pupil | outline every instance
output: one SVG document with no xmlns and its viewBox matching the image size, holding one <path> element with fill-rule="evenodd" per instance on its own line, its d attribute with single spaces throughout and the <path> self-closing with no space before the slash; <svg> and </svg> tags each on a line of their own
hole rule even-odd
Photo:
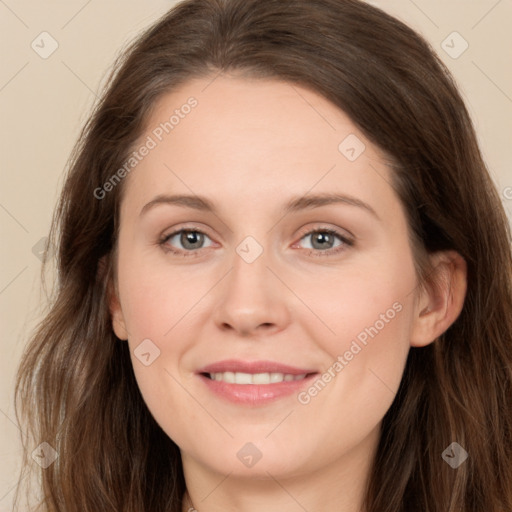
<svg viewBox="0 0 512 512">
<path fill-rule="evenodd" d="M 190 232 L 184 232 L 182 235 L 182 239 L 181 241 L 185 248 L 187 243 L 189 243 L 193 245 L 198 243 L 201 239 L 202 234 L 201 234 L 197 232 L 193 232 L 189 231 Z"/>
<path fill-rule="evenodd" d="M 314 236 L 314 246 L 318 239 L 320 239 L 320 242 L 328 242 L 328 238 L 330 237 L 330 234 L 326 233 L 317 233 L 315 238 Z M 325 243 L 320 243 L 319 246 L 320 248 L 325 247 Z"/>
</svg>

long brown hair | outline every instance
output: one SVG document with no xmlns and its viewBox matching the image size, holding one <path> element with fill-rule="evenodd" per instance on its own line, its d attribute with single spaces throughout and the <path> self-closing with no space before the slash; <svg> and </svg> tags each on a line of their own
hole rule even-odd
<svg viewBox="0 0 512 512">
<path fill-rule="evenodd" d="M 369 480 L 365 506 L 368 512 L 477 512 L 512 511 L 512 266 L 510 226 L 481 154 L 471 119 L 450 73 L 423 38 L 392 16 L 359 0 L 186 0 L 177 5 L 132 43 L 117 60 L 101 98 L 83 130 L 70 159 L 67 177 L 49 235 L 57 251 L 57 283 L 49 311 L 32 336 L 19 370 L 16 391 L 18 418 L 30 434 L 25 443 L 27 470 L 38 467 L 29 455 L 40 442 L 47 442 L 59 457 L 39 474 L 42 484 L 41 510 L 56 512 L 129 512 L 180 511 L 185 486 L 179 449 L 155 422 L 139 393 L 126 343 L 118 341 L 112 330 L 107 294 L 113 268 L 123 181 L 99 201 L 94 194 L 124 163 L 135 141 L 142 134 L 152 107 L 161 96 L 193 78 L 233 71 L 247 77 L 275 78 L 304 86 L 320 94 L 347 113 L 372 143 L 383 149 L 393 163 L 393 185 L 406 209 L 420 282 L 428 280 L 427 255 L 443 250 L 455 250 L 468 262 L 468 288 L 463 310 L 452 326 L 430 346 L 411 349 L 399 391 L 383 420 L 381 438 Z M 455 470 L 443 461 L 442 452 L 455 441 L 469 453 L 467 461 Z"/>
</svg>

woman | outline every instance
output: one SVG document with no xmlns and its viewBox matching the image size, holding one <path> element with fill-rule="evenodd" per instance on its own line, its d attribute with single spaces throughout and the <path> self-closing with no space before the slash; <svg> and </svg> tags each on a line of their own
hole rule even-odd
<svg viewBox="0 0 512 512">
<path fill-rule="evenodd" d="M 509 225 L 480 152 L 470 117 L 448 71 L 421 37 L 394 18 L 358 0 L 266 0 L 186 0 L 173 9 L 127 49 L 76 147 L 50 235 L 58 249 L 58 285 L 51 311 L 34 334 L 20 367 L 17 394 L 20 414 L 33 435 L 26 456 L 38 445 L 43 487 L 42 511 L 312 510 L 359 512 L 512 510 L 512 416 L 511 412 L 512 274 Z"/>
</svg>

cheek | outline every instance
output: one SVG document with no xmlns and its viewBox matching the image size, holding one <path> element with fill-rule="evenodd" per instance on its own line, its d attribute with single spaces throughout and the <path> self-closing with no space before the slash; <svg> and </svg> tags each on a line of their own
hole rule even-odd
<svg viewBox="0 0 512 512">
<path fill-rule="evenodd" d="M 302 403 L 309 403 L 316 411 L 312 416 L 326 414 L 327 410 L 338 410 L 342 403 L 345 412 L 338 413 L 344 417 L 347 409 L 354 413 L 346 421 L 353 421 L 354 429 L 362 428 L 360 422 L 364 417 L 370 422 L 380 420 L 392 402 L 401 380 L 410 346 L 410 336 L 414 306 L 415 271 L 412 259 L 400 261 L 382 258 L 378 264 L 369 265 L 362 271 L 346 273 L 329 284 L 330 298 L 316 301 L 319 311 L 324 311 L 323 319 L 333 333 L 322 338 L 321 346 L 329 356 L 319 384 L 302 395 Z"/>
<path fill-rule="evenodd" d="M 318 293 L 310 298 L 330 329 L 332 335 L 324 337 L 328 353 L 337 356 L 347 351 L 358 352 L 357 344 L 361 347 L 361 351 L 378 353 L 393 350 L 394 346 L 408 344 L 408 335 L 411 319 L 409 318 L 414 288 L 416 282 L 413 262 L 404 261 L 399 264 L 381 259 L 378 265 L 374 262 L 359 269 L 354 269 L 330 280 L 328 284 L 328 293 Z"/>
<path fill-rule="evenodd" d="M 385 279 L 380 282 L 354 278 L 353 282 L 347 278 L 344 283 L 344 292 L 339 291 L 335 299 L 338 316 L 334 312 L 326 319 L 337 335 L 324 336 L 317 344 L 328 355 L 322 372 L 318 379 L 298 395 L 297 428 L 316 432 L 319 439 L 323 440 L 322 446 L 317 448 L 328 461 L 338 449 L 347 449 L 358 444 L 377 427 L 393 402 L 401 381 L 409 349 L 409 335 L 412 319 L 413 301 L 403 280 Z M 283 432 L 282 442 L 290 433 Z"/>
<path fill-rule="evenodd" d="M 145 261 L 143 256 L 127 258 L 119 264 L 119 289 L 122 299 L 123 315 L 134 344 L 139 338 L 154 338 L 158 340 L 164 340 L 170 336 L 175 325 L 183 321 L 187 321 L 186 315 L 198 302 L 206 290 L 198 287 L 201 283 L 195 281 L 189 277 L 186 271 L 171 269 L 163 265 L 153 265 L 148 257 Z"/>
<path fill-rule="evenodd" d="M 213 285 L 215 275 L 211 283 L 206 280 L 203 271 L 203 276 L 191 277 L 190 272 L 183 268 L 172 268 L 160 262 L 158 265 L 142 254 L 126 251 L 124 258 L 120 258 L 118 267 L 120 292 L 124 319 L 128 330 L 128 341 L 132 363 L 137 383 L 147 405 L 157 420 L 165 418 L 169 411 L 186 409 L 189 396 L 183 391 L 187 386 L 186 378 L 191 377 L 181 373 L 182 358 L 194 345 L 197 340 L 197 328 L 191 336 L 191 324 L 202 310 L 201 299 Z M 174 378 L 180 381 L 181 385 Z"/>
<path fill-rule="evenodd" d="M 190 347 L 186 326 L 189 319 L 187 313 L 201 296 L 188 286 L 185 280 L 177 278 L 178 272 L 166 273 L 164 268 L 148 265 L 133 258 L 124 260 L 124 267 L 119 269 L 119 276 L 124 278 L 123 286 L 119 290 L 123 300 L 123 314 L 128 327 L 128 341 L 133 368 L 138 387 L 149 410 L 156 421 L 171 438 L 183 436 L 183 428 L 181 422 L 176 420 L 177 411 L 187 410 L 187 384 L 177 370 L 181 364 L 182 356 Z M 131 268 L 138 268 L 137 272 L 130 271 Z"/>
</svg>

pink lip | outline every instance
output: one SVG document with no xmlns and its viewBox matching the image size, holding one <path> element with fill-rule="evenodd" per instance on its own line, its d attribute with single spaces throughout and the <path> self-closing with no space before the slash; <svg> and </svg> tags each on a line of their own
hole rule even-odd
<svg viewBox="0 0 512 512">
<path fill-rule="evenodd" d="M 253 362 L 237 360 L 224 360 L 206 366 L 198 370 L 197 373 L 212 373 L 233 372 L 248 373 L 252 374 L 261 373 L 282 373 L 296 375 L 316 373 L 316 370 L 312 369 L 307 369 L 294 367 L 271 361 L 253 361 Z"/>
<path fill-rule="evenodd" d="M 230 402 L 241 405 L 259 406 L 297 393 L 318 375 L 317 371 L 309 369 L 302 369 L 270 361 L 258 361 L 252 362 L 232 360 L 224 360 L 201 368 L 197 373 L 199 377 L 211 392 Z M 280 373 L 296 375 L 306 374 L 306 378 L 295 381 L 284 381 L 279 383 L 265 384 L 234 384 L 213 380 L 204 374 L 213 373 L 224 373 L 222 372 L 261 373 Z"/>
</svg>

